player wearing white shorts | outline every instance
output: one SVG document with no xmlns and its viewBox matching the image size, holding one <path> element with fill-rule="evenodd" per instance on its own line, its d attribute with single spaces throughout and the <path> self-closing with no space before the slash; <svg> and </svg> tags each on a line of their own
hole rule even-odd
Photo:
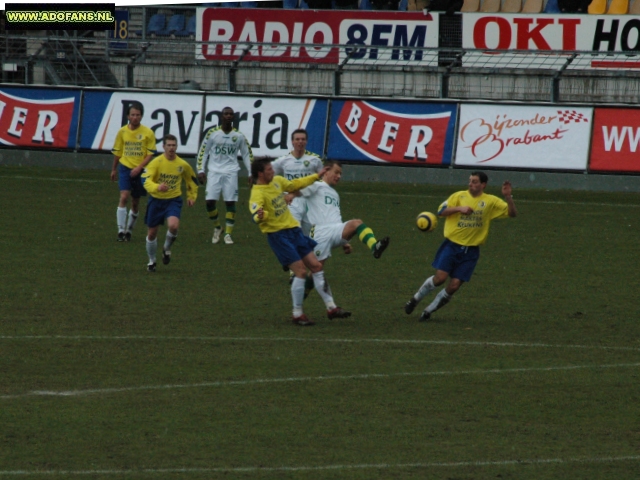
<svg viewBox="0 0 640 480">
<path fill-rule="evenodd" d="M 312 225 L 310 235 L 317 243 L 315 253 L 319 261 L 323 264 L 331 255 L 332 249 L 342 246 L 345 253 L 350 254 L 352 250 L 349 240 L 355 236 L 370 249 L 375 259 L 379 258 L 390 243 L 390 237 L 385 237 L 377 242 L 372 230 L 360 219 L 354 219 L 343 222 L 340 209 L 340 196 L 334 188 L 340 180 L 342 175 L 342 165 L 336 161 L 328 161 L 324 163 L 331 168 L 323 176 L 323 181 L 317 182 L 300 191 L 301 195 L 307 200 L 307 217 Z M 313 285 L 312 281 L 307 281 L 304 292 L 308 294 Z"/>
<path fill-rule="evenodd" d="M 206 206 L 209 218 L 214 222 L 214 229 L 212 243 L 218 243 L 221 235 L 221 225 L 218 217 L 217 202 L 221 194 L 225 203 L 226 209 L 224 243 L 229 244 L 234 244 L 231 236 L 235 224 L 236 204 L 238 197 L 238 172 L 240 168 L 237 157 L 241 156 L 247 171 L 252 171 L 250 166 L 253 159 L 252 150 L 245 136 L 235 128 L 233 128 L 234 110 L 230 107 L 225 107 L 222 111 L 220 125 L 208 130 L 202 143 L 197 158 L 197 164 L 198 178 L 202 184 L 206 182 Z"/>
<path fill-rule="evenodd" d="M 275 174 L 285 177 L 289 181 L 311 175 L 322 170 L 323 166 L 322 160 L 317 154 L 307 151 L 306 147 L 308 139 L 308 132 L 304 129 L 297 129 L 292 132 L 291 138 L 293 150 L 287 154 L 273 161 L 272 164 Z M 293 194 L 289 193 L 285 195 L 285 199 L 289 205 L 289 209 L 294 218 L 300 222 L 303 231 L 305 235 L 309 235 L 311 225 L 308 221 L 306 215 L 307 206 L 305 198 L 296 196 Z"/>
</svg>

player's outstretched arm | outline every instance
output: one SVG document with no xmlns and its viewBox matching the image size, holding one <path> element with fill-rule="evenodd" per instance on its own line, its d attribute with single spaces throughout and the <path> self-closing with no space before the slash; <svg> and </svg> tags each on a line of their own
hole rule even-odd
<svg viewBox="0 0 640 480">
<path fill-rule="evenodd" d="M 517 216 L 517 211 L 512 195 L 512 186 L 510 181 L 506 180 L 502 186 L 502 194 L 504 198 L 508 205 L 508 213 L 509 217 L 513 218 Z"/>
</svg>

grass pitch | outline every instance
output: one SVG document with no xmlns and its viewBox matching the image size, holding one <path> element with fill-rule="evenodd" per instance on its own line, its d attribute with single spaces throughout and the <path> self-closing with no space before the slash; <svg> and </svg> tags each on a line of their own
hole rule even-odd
<svg viewBox="0 0 640 480">
<path fill-rule="evenodd" d="M 640 361 L 637 245 L 640 205 L 636 195 L 522 190 L 513 185 L 519 218 L 495 221 L 474 276 L 429 323 L 417 322 L 422 304 L 408 317 L 402 306 L 432 272 L 430 263 L 442 237 L 442 221 L 434 233 L 419 233 L 413 222 L 418 212 L 432 211 L 457 188 L 344 182 L 338 186 L 344 219 L 362 218 L 379 238 L 390 234 L 391 246 L 378 261 L 356 239 L 352 256 L 335 251 L 325 270 L 338 304 L 354 313 L 350 319 L 329 321 L 316 292 L 305 303 L 305 312 L 319 324 L 309 329 L 291 325 L 288 280 L 247 211 L 248 189 L 241 188 L 233 246 L 211 244 L 211 226 L 205 215 L 202 187 L 195 208 L 185 208 L 171 263 L 148 275 L 142 222 L 129 243 L 116 243 L 117 186 L 108 181 L 108 172 L 1 167 L 0 176 L 4 184 L 0 334 L 0 478 L 126 478 L 209 479 L 213 478 L 398 479 L 632 479 L 640 472 Z"/>
</svg>

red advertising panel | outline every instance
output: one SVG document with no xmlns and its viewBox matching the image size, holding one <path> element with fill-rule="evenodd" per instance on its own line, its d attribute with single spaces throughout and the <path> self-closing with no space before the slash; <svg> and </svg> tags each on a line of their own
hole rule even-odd
<svg viewBox="0 0 640 480">
<path fill-rule="evenodd" d="M 467 65 L 478 64 L 478 56 L 483 56 L 482 66 L 489 67 L 503 66 L 507 67 L 519 58 L 518 68 L 558 68 L 567 62 L 568 56 L 559 56 L 555 65 L 551 57 L 538 61 L 541 57 L 534 58 L 529 65 L 521 61 L 525 57 L 530 59 L 533 57 L 508 53 L 496 54 L 495 50 L 541 51 L 545 52 L 558 51 L 603 52 L 599 56 L 583 55 L 571 59 L 567 69 L 640 69 L 640 19 L 631 15 L 617 15 L 543 14 L 491 14 L 469 13 L 463 15 L 463 47 L 469 49 L 477 49 L 482 51 L 463 57 L 463 63 Z"/>
<path fill-rule="evenodd" d="M 438 47 L 438 17 L 429 13 L 415 12 L 324 10 L 320 11 L 293 9 L 251 9 L 197 8 L 196 39 L 205 43 L 196 46 L 196 58 L 202 60 L 237 60 L 241 55 L 244 61 L 296 62 L 315 63 L 338 63 L 348 58 L 350 63 L 373 63 L 382 61 L 406 65 L 437 65 L 437 54 L 429 50 Z"/>
<path fill-rule="evenodd" d="M 596 108 L 595 113 L 591 148 L 590 171 L 629 172 L 640 172 L 640 109 Z"/>
</svg>

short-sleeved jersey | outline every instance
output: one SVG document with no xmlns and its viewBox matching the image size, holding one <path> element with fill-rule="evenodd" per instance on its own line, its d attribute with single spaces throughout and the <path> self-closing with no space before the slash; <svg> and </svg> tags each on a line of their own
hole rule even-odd
<svg viewBox="0 0 640 480">
<path fill-rule="evenodd" d="M 305 153 L 298 159 L 291 152 L 273 161 L 272 164 L 275 174 L 285 177 L 288 180 L 292 180 L 296 178 L 301 178 L 319 172 L 324 167 L 321 158 L 316 154 L 305 150 Z"/>
<path fill-rule="evenodd" d="M 144 187 L 152 197 L 160 199 L 169 199 L 181 196 L 182 192 L 182 179 L 185 183 L 187 188 L 187 198 L 194 201 L 197 197 L 198 188 L 195 173 L 191 166 L 184 160 L 178 156 L 173 160 L 169 160 L 162 154 L 151 161 L 146 167 L 142 177 Z M 163 192 L 158 191 L 158 185 L 165 183 L 170 187 L 167 191 Z"/>
<path fill-rule="evenodd" d="M 134 130 L 129 129 L 128 125 L 124 125 L 117 133 L 112 151 L 115 156 L 120 157 L 118 161 L 125 166 L 132 169 L 138 167 L 145 157 L 149 155 L 154 155 L 157 153 L 156 146 L 156 140 L 153 131 L 144 125 L 140 125 Z"/>
<path fill-rule="evenodd" d="M 307 218 L 310 224 L 315 225 L 320 225 L 338 223 L 342 223 L 340 207 L 340 199 L 339 195 L 335 189 L 323 181 L 319 181 L 301 190 L 303 196 L 307 202 Z"/>
<path fill-rule="evenodd" d="M 299 223 L 291 214 L 284 198 L 285 192 L 292 192 L 301 189 L 310 185 L 319 179 L 317 174 L 312 175 L 290 181 L 283 177 L 279 176 L 274 176 L 273 180 L 267 185 L 261 185 L 255 184 L 252 186 L 249 206 L 254 221 L 259 224 L 260 228 L 263 233 L 271 233 L 282 230 L 291 228 L 300 227 Z M 264 211 L 264 215 L 262 220 L 257 219 L 257 212 L 261 207 Z"/>
<path fill-rule="evenodd" d="M 473 213 L 469 215 L 464 215 L 458 212 L 446 217 L 444 231 L 444 237 L 462 246 L 478 246 L 484 244 L 487 238 L 491 220 L 508 217 L 508 206 L 506 202 L 495 196 L 484 193 L 477 197 L 473 197 L 468 191 L 460 191 L 453 194 L 439 206 L 438 213 L 449 207 L 468 206 L 473 209 Z"/>
<path fill-rule="evenodd" d="M 240 168 L 237 158 L 241 156 L 245 166 L 251 176 L 251 162 L 253 162 L 253 154 L 249 143 L 243 134 L 234 128 L 229 133 L 225 133 L 219 125 L 208 130 L 202 143 L 197 158 L 197 169 L 198 173 L 202 173 L 206 171 L 213 173 L 225 174 L 237 172 Z"/>
</svg>

